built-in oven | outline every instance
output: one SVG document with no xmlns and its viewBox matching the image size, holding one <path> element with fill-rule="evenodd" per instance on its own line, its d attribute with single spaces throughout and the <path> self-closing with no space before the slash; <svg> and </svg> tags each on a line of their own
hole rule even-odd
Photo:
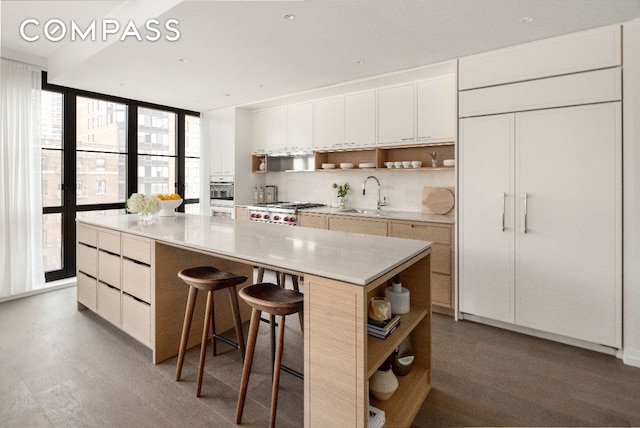
<svg viewBox="0 0 640 428">
<path fill-rule="evenodd" d="M 234 180 L 233 176 L 210 176 L 210 204 L 213 216 L 219 216 L 233 218 L 234 216 Z"/>
</svg>

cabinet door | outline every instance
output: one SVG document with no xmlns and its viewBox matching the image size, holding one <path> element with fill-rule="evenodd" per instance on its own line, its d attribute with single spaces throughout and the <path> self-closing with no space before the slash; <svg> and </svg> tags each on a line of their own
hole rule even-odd
<svg viewBox="0 0 640 428">
<path fill-rule="evenodd" d="M 366 146 L 374 146 L 376 141 L 376 100 L 375 91 L 370 91 L 362 93 L 345 96 L 345 143 L 347 147 Z"/>
<path fill-rule="evenodd" d="M 315 113 L 315 149 L 325 149 L 337 147 L 342 147 L 344 144 L 344 97 L 341 96 L 332 98 L 320 100 L 314 103 Z"/>
<path fill-rule="evenodd" d="M 265 154 L 267 145 L 266 140 L 267 131 L 266 112 L 262 110 L 253 112 L 252 117 L 252 154 Z"/>
<path fill-rule="evenodd" d="M 417 122 L 418 140 L 424 141 L 441 140 L 453 141 L 456 137 L 457 110 L 456 103 L 457 93 L 455 75 L 450 75 L 439 78 L 431 79 L 417 84 Z"/>
<path fill-rule="evenodd" d="M 415 140 L 415 84 L 406 85 L 382 89 L 378 91 L 378 143 L 384 145 L 401 143 L 409 143 Z"/>
<path fill-rule="evenodd" d="M 284 151 L 287 145 L 287 122 L 288 110 L 286 106 L 267 110 L 267 153 L 276 153 Z"/>
<path fill-rule="evenodd" d="M 287 148 L 294 151 L 299 150 L 310 150 L 313 146 L 313 106 L 310 102 L 288 106 L 288 111 Z"/>
<path fill-rule="evenodd" d="M 460 311 L 506 322 L 514 323 L 514 239 L 513 206 L 514 200 L 513 171 L 514 115 L 495 116 L 460 120 L 460 164 L 459 213 L 460 217 L 459 232 L 460 249 L 459 253 L 460 273 Z"/>
<path fill-rule="evenodd" d="M 516 156 L 519 173 L 517 177 L 516 300 L 516 322 L 521 325 L 587 341 L 615 347 L 620 346 L 621 272 L 620 252 L 621 234 L 621 146 L 620 103 L 609 103 L 518 114 L 516 123 L 517 141 Z"/>
<path fill-rule="evenodd" d="M 387 220 L 380 220 L 334 216 L 328 218 L 328 226 L 329 230 L 375 235 L 387 236 Z"/>
<path fill-rule="evenodd" d="M 211 153 L 210 172 L 211 175 L 225 174 L 234 174 L 235 166 L 235 114 L 234 109 L 222 109 L 207 113 L 203 116 L 206 121 L 206 125 L 208 139 L 205 143 L 209 145 Z"/>
</svg>

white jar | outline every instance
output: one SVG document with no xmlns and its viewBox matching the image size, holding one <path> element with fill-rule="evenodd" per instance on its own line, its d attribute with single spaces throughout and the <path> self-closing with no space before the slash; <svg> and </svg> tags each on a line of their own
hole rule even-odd
<svg viewBox="0 0 640 428">
<path fill-rule="evenodd" d="M 385 289 L 385 295 L 386 299 L 390 301 L 391 305 L 391 309 L 392 313 L 397 314 L 405 314 L 409 312 L 410 308 L 410 291 L 403 287 L 401 283 L 391 283 L 393 284 Z"/>
</svg>

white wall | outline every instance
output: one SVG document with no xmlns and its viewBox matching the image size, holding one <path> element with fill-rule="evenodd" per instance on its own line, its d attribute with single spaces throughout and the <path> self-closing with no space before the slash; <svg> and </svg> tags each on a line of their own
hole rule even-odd
<svg viewBox="0 0 640 428">
<path fill-rule="evenodd" d="M 362 184 L 367 176 L 374 175 L 380 180 L 382 196 L 386 196 L 388 204 L 387 208 L 392 210 L 413 211 L 421 211 L 422 190 L 423 186 L 455 186 L 455 170 L 425 171 L 394 171 L 390 170 L 362 171 L 352 171 L 301 172 L 289 173 L 283 172 L 266 174 L 266 184 L 278 185 L 279 200 L 320 202 L 329 205 L 336 205 L 335 191 L 332 187 L 333 183 L 340 184 L 349 183 L 352 188 L 349 194 L 349 206 L 361 208 L 376 208 L 377 194 L 377 186 L 374 180 L 368 180 L 366 187 L 367 191 L 365 196 L 362 195 Z"/>
<path fill-rule="evenodd" d="M 635 20 L 623 26 L 623 90 L 624 102 L 623 123 L 624 129 L 623 142 L 623 350 L 623 359 L 626 364 L 640 367 L 640 20 Z"/>
</svg>

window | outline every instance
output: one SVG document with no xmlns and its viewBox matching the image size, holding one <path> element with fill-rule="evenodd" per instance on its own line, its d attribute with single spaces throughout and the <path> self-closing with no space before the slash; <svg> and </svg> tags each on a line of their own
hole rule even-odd
<svg viewBox="0 0 640 428">
<path fill-rule="evenodd" d="M 199 118 L 197 113 L 77 90 L 48 84 L 44 72 L 42 99 L 42 187 L 46 277 L 48 281 L 74 276 L 76 259 L 75 219 L 89 216 L 125 214 L 124 203 L 132 192 L 155 193 L 170 193 L 191 194 L 192 184 L 188 186 L 188 193 L 180 191 L 185 189 L 185 153 L 189 153 L 191 169 L 199 163 Z M 198 212 L 199 195 L 196 191 L 179 210 Z M 187 129 L 198 134 L 192 137 L 186 136 Z M 75 123 L 75 126 L 63 127 L 68 123 Z M 185 148 L 190 142 L 193 147 Z"/>
<path fill-rule="evenodd" d="M 199 199 L 201 186 L 200 171 L 200 118 L 196 116 L 185 115 L 185 169 L 184 173 L 185 189 L 184 193 L 185 203 L 185 213 L 189 207 L 188 204 L 198 204 L 194 199 Z"/>
<path fill-rule="evenodd" d="M 104 195 L 108 192 L 106 192 L 107 182 L 106 180 L 97 180 L 96 183 L 96 195 Z"/>
<path fill-rule="evenodd" d="M 99 103 L 97 99 L 82 97 L 77 97 L 76 138 L 77 180 L 86 183 L 85 192 L 77 195 L 77 205 L 91 205 L 101 203 L 112 203 L 123 202 L 127 199 L 126 190 L 127 158 L 127 124 L 125 119 L 101 126 L 96 126 L 95 115 L 102 115 L 110 111 L 128 111 L 125 104 L 105 101 Z M 92 114 L 91 123 L 93 128 L 91 133 L 82 127 L 86 122 L 85 114 Z M 88 194 L 86 189 L 96 188 L 95 194 Z M 90 113 L 86 113 L 84 106 L 88 104 Z M 103 186 L 99 187 L 98 181 L 106 181 Z M 79 167 L 85 165 L 84 169 Z M 102 188 L 102 192 L 97 191 Z"/>
</svg>

